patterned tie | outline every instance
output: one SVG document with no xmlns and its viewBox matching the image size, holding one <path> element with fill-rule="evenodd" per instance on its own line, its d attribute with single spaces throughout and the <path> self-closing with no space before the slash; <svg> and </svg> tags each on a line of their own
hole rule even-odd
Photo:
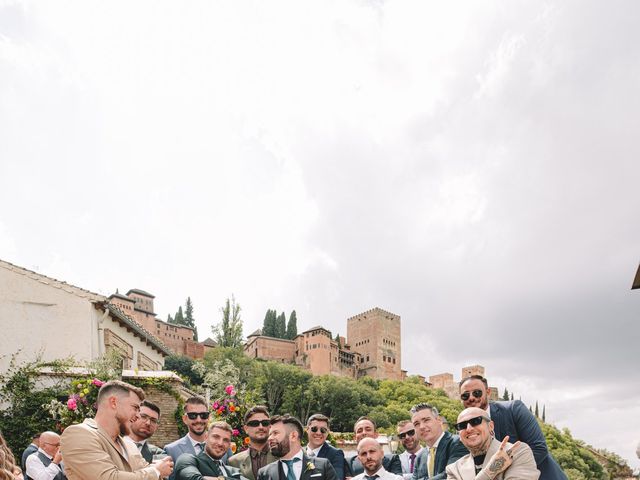
<svg viewBox="0 0 640 480">
<path fill-rule="evenodd" d="M 413 473 L 414 469 L 414 465 L 416 456 L 415 454 L 410 454 L 410 473 Z"/>
<path fill-rule="evenodd" d="M 429 478 L 433 477 L 434 473 L 435 455 L 436 450 L 435 447 L 430 447 L 429 450 L 428 471 Z"/>
<path fill-rule="evenodd" d="M 196 454 L 198 454 L 202 453 L 205 449 L 206 442 L 199 442 L 195 444 L 197 448 L 196 450 Z"/>
<path fill-rule="evenodd" d="M 213 460 L 213 466 L 214 476 L 223 476 L 219 460 Z"/>
<path fill-rule="evenodd" d="M 137 447 L 139 451 L 141 451 L 143 447 L 144 443 L 142 442 L 135 442 L 135 444 Z"/>
<path fill-rule="evenodd" d="M 300 457 L 295 457 L 295 458 L 288 460 L 282 460 L 283 462 L 287 464 L 287 480 L 297 480 L 293 467 L 293 463 L 300 461 Z"/>
</svg>

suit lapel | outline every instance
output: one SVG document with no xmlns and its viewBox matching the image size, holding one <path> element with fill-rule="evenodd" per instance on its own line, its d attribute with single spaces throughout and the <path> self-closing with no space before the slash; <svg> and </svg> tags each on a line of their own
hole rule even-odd
<svg viewBox="0 0 640 480">
<path fill-rule="evenodd" d="M 434 472 L 444 471 L 444 466 L 440 465 L 445 460 L 447 456 L 445 453 L 448 447 L 448 445 L 451 439 L 451 435 L 449 432 L 445 432 L 439 443 L 435 453 L 434 468 Z"/>
<path fill-rule="evenodd" d="M 475 466 L 472 455 L 468 455 L 468 457 L 464 460 L 459 463 L 459 473 L 463 480 L 471 480 L 475 479 L 476 475 L 475 470 Z"/>
<path fill-rule="evenodd" d="M 117 453 L 121 460 L 125 466 L 129 467 L 129 471 L 131 471 L 130 465 L 127 459 L 124 455 L 123 451 L 126 447 L 122 438 L 119 445 L 99 426 L 96 423 L 95 425 L 97 428 L 98 433 L 102 436 Z"/>
<path fill-rule="evenodd" d="M 502 428 L 503 424 L 502 420 L 502 413 L 500 408 L 496 407 L 494 403 L 491 403 L 489 408 L 490 410 L 490 414 L 491 420 L 494 424 L 494 430 L 495 438 L 501 440 L 504 438 L 505 434 Z"/>
</svg>

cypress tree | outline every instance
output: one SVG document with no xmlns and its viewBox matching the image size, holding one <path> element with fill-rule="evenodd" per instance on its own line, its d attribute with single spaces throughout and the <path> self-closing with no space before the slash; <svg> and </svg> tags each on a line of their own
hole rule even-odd
<svg viewBox="0 0 640 480">
<path fill-rule="evenodd" d="M 542 422 L 545 423 L 546 419 L 546 405 L 543 404 L 542 418 Z"/>
<path fill-rule="evenodd" d="M 509 393 L 506 387 L 505 386 L 504 394 L 503 392 L 502 400 L 507 401 L 509 400 Z"/>
<path fill-rule="evenodd" d="M 297 336 L 297 319 L 296 312 L 297 311 L 293 310 L 290 315 L 286 330 L 286 338 L 292 340 Z"/>
<path fill-rule="evenodd" d="M 536 399 L 535 408 L 535 413 L 534 413 L 536 418 L 539 418 L 539 413 L 538 402 Z"/>
<path fill-rule="evenodd" d="M 275 327 L 276 315 L 275 310 L 268 309 L 265 315 L 264 323 L 263 324 L 262 335 L 270 337 L 276 337 Z"/>
<path fill-rule="evenodd" d="M 194 328 L 194 340 L 198 342 L 198 335 L 193 314 L 194 308 L 189 296 L 186 301 L 185 308 L 185 318 L 184 316 L 185 325 Z"/>
<path fill-rule="evenodd" d="M 286 317 L 284 312 L 283 312 L 277 317 L 275 325 L 275 337 L 283 339 L 286 338 Z"/>
</svg>

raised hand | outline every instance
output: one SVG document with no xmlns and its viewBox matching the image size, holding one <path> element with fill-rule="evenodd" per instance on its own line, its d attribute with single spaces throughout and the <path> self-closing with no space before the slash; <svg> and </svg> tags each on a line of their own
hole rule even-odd
<svg viewBox="0 0 640 480">
<path fill-rule="evenodd" d="M 501 443 L 499 448 L 490 459 L 486 467 L 486 472 L 490 479 L 494 478 L 499 474 L 505 471 L 512 463 L 513 455 L 520 445 L 519 440 L 506 451 L 506 446 L 510 436 L 506 436 Z"/>
</svg>

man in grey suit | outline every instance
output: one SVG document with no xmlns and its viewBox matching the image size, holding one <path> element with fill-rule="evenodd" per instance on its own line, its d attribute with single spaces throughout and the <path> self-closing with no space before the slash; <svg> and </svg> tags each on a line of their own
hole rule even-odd
<svg viewBox="0 0 640 480">
<path fill-rule="evenodd" d="M 180 455 L 187 453 L 193 455 L 197 455 L 205 451 L 209 413 L 206 400 L 202 397 L 198 396 L 192 396 L 186 400 L 182 421 L 188 428 L 188 433 L 183 437 L 169 444 L 164 447 L 166 453 L 172 457 L 174 463 L 176 463 Z M 172 480 L 175 478 L 175 471 L 170 478 Z"/>
<path fill-rule="evenodd" d="M 446 478 L 445 470 L 447 465 L 452 463 L 468 453 L 458 436 L 444 431 L 438 410 L 433 406 L 426 403 L 420 403 L 411 408 L 412 422 L 420 440 L 425 442 L 425 446 L 416 459 L 413 475 L 413 479 L 417 480 L 427 478 L 441 480 Z"/>
<path fill-rule="evenodd" d="M 269 437 L 269 446 L 272 454 L 279 458 L 279 461 L 269 464 L 259 470 L 257 480 L 337 480 L 337 476 L 330 462 L 323 458 L 309 458 L 302 449 L 301 442 L 303 434 L 303 426 L 297 418 L 287 415 L 271 417 L 271 427 Z"/>
<path fill-rule="evenodd" d="M 227 463 L 233 467 L 239 468 L 242 475 L 250 480 L 255 480 L 258 472 L 262 467 L 277 460 L 277 458 L 269 451 L 268 439 L 270 428 L 269 412 L 265 406 L 254 406 L 247 411 L 244 417 L 244 429 L 250 441 L 249 448 L 230 457 Z"/>
<path fill-rule="evenodd" d="M 159 447 L 151 444 L 148 440 L 157 430 L 160 418 L 160 408 L 154 403 L 146 399 L 141 402 L 139 415 L 135 422 L 133 422 L 130 428 L 131 432 L 128 436 L 134 443 L 147 463 L 152 463 L 154 455 L 165 454 L 165 451 Z"/>
<path fill-rule="evenodd" d="M 501 443 L 493 437 L 493 423 L 488 417 L 484 409 L 473 407 L 464 410 L 459 414 L 456 428 L 460 433 L 461 441 L 471 452 L 446 468 L 447 477 L 456 480 L 473 480 L 477 479 L 492 480 L 538 480 L 539 474 L 532 451 L 525 443 L 518 442 L 514 444 L 508 443 L 509 437 L 505 437 Z"/>
<path fill-rule="evenodd" d="M 535 417 L 520 400 L 495 402 L 489 403 L 488 396 L 488 384 L 486 379 L 479 375 L 473 375 L 460 381 L 460 396 L 465 408 L 476 407 L 483 409 L 494 424 L 494 429 L 495 438 L 500 441 L 507 436 L 514 442 L 521 441 L 527 444 L 533 452 L 537 467 L 540 472 L 540 480 L 567 480 L 567 476 L 549 452 L 543 432 Z"/>
</svg>

